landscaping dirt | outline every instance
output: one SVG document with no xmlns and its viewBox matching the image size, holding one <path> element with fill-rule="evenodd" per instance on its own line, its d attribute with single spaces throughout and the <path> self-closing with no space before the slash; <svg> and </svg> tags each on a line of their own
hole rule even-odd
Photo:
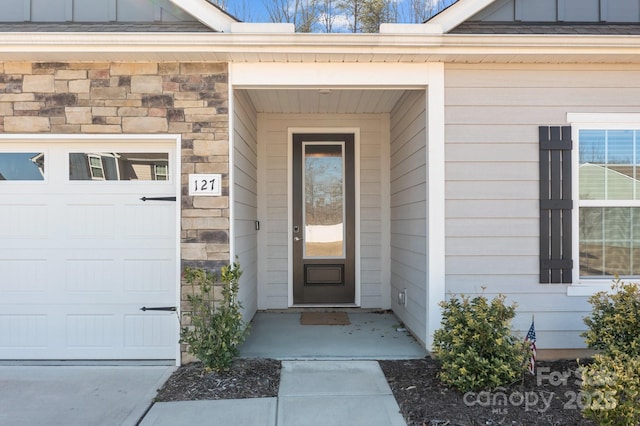
<svg viewBox="0 0 640 426">
<path fill-rule="evenodd" d="M 576 361 L 538 362 L 536 375 L 524 374 L 523 380 L 506 387 L 487 392 L 463 393 L 443 385 L 437 378 L 438 368 L 437 362 L 430 358 L 414 360 L 379 361 L 381 366 L 408 426 L 440 426 L 549 425 L 554 426 L 595 425 L 581 416 L 580 407 L 582 403 Z M 237 359 L 229 372 L 221 373 L 205 372 L 201 363 L 192 363 L 179 367 L 159 391 L 156 401 L 276 397 L 278 392 L 281 363 L 272 359 Z"/>
</svg>

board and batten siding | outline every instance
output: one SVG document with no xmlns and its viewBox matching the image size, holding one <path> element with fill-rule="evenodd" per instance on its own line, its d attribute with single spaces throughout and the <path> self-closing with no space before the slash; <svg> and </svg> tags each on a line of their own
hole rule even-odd
<svg viewBox="0 0 640 426">
<path fill-rule="evenodd" d="M 259 213 L 262 226 L 259 232 L 259 253 L 260 257 L 258 303 L 258 309 L 282 309 L 288 307 L 288 228 L 289 224 L 288 197 L 288 128 L 311 128 L 316 129 L 356 128 L 360 129 L 360 163 L 360 180 L 356 182 L 360 191 L 360 228 L 360 299 L 362 308 L 390 308 L 388 269 L 388 176 L 389 114 L 351 114 L 347 115 L 325 114 L 258 114 L 260 168 Z"/>
<path fill-rule="evenodd" d="M 104 22 L 146 22 L 169 21 L 193 21 L 192 17 L 183 12 L 179 7 L 174 5 L 168 0 L 143 1 L 139 0 L 0 0 L 0 8 L 3 22 Z"/>
<path fill-rule="evenodd" d="M 640 93 L 640 67 L 636 65 L 449 65 L 445 67 L 446 159 L 445 171 L 446 199 L 446 289 L 448 294 L 484 294 L 488 297 L 504 293 L 509 301 L 519 304 L 513 326 L 524 336 L 534 314 L 539 348 L 581 348 L 585 346 L 580 333 L 586 329 L 582 319 L 592 310 L 586 297 L 567 296 L 567 284 L 539 284 L 539 248 L 538 125 L 566 125 L 567 112 L 636 112 Z"/>
<path fill-rule="evenodd" d="M 582 22 L 623 22 L 640 22 L 640 3 L 636 0 L 539 0 L 535 1 L 525 0 L 509 0 L 505 1 L 497 1 L 470 19 L 492 22 Z"/>
<path fill-rule="evenodd" d="M 235 91 L 234 95 L 233 148 L 234 152 L 233 221 L 234 252 L 237 257 L 243 272 L 240 280 L 238 297 L 243 306 L 245 320 L 251 320 L 257 309 L 258 252 L 257 233 L 255 226 L 258 215 L 258 172 L 257 115 L 246 93 L 242 91 Z"/>
<path fill-rule="evenodd" d="M 427 198 L 427 170 L 426 101 L 424 92 L 406 92 L 391 112 L 390 139 L 390 219 L 391 299 L 393 311 L 416 336 L 426 336 L 427 294 Z M 406 306 L 399 306 L 397 295 L 406 288 L 407 301 Z"/>
</svg>

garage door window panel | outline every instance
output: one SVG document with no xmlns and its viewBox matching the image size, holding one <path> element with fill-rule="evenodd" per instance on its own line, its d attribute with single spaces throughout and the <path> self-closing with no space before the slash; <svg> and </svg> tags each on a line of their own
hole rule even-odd
<svg viewBox="0 0 640 426">
<path fill-rule="evenodd" d="M 43 181 L 45 169 L 45 154 L 41 152 L 0 152 L 0 181 Z"/>
<path fill-rule="evenodd" d="M 106 152 L 88 153 L 69 153 L 69 179 L 75 181 L 79 180 L 84 181 L 165 181 L 169 180 L 169 153 L 154 152 L 144 153 L 112 153 Z"/>
</svg>

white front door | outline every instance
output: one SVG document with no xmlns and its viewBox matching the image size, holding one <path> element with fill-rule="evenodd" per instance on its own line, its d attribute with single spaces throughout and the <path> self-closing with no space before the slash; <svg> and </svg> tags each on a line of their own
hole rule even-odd
<svg viewBox="0 0 640 426">
<path fill-rule="evenodd" d="M 175 200 L 177 183 L 174 141 L 147 142 L 37 142 L 0 141 L 0 326 L 0 359 L 176 359 L 178 343 L 178 321 L 176 312 L 151 310 L 142 311 L 142 307 L 175 307 L 177 303 L 176 219 L 178 206 Z M 142 201 L 141 197 L 162 199 Z"/>
</svg>

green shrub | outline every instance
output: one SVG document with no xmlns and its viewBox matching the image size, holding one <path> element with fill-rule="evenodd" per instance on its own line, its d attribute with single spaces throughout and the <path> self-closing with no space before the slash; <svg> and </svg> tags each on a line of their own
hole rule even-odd
<svg viewBox="0 0 640 426">
<path fill-rule="evenodd" d="M 434 353 L 441 362 L 440 378 L 443 382 L 456 388 L 463 392 L 497 387 L 512 383 L 525 372 L 525 360 L 529 353 L 528 345 L 524 344 L 523 340 L 515 339 L 511 333 L 511 321 L 515 315 L 515 305 L 505 306 L 505 296 L 498 296 L 490 302 L 483 296 L 478 296 L 472 299 L 464 296 L 460 298 L 453 298 L 440 304 L 443 309 L 443 316 L 441 326 L 434 334 Z"/>
<path fill-rule="evenodd" d="M 582 411 L 584 416 L 595 421 L 601 426 L 635 426 L 640 425 L 640 357 L 633 357 L 623 353 L 619 353 L 615 356 L 607 355 L 595 355 L 593 363 L 587 366 L 581 366 L 580 370 L 582 377 L 582 402 L 584 406 Z"/>
<path fill-rule="evenodd" d="M 616 280 L 612 286 L 612 292 L 599 292 L 590 297 L 589 301 L 592 306 L 592 314 L 583 320 L 590 329 L 582 334 L 589 348 L 601 350 L 605 354 L 613 354 L 620 352 L 636 357 L 640 356 L 640 286 L 636 283 L 626 283 Z"/>
<path fill-rule="evenodd" d="M 232 265 L 222 267 L 221 272 L 222 287 L 221 292 L 222 296 L 221 300 L 216 300 L 214 293 L 215 285 L 217 278 L 215 274 L 202 269 L 186 267 L 184 271 L 184 279 L 192 288 L 191 294 L 187 295 L 187 299 L 191 306 L 191 312 L 184 314 L 190 316 L 191 324 L 181 329 L 181 342 L 188 345 L 187 351 L 202 362 L 207 370 L 222 371 L 228 370 L 239 353 L 238 347 L 244 340 L 248 332 L 248 326 L 242 319 L 241 305 L 237 299 L 239 287 L 239 279 L 242 273 L 238 263 L 234 261 Z"/>
<path fill-rule="evenodd" d="M 589 299 L 592 309 L 591 315 L 583 320 L 589 329 L 582 335 L 590 348 L 599 350 L 602 354 L 596 355 L 591 365 L 581 367 L 582 381 L 581 386 L 584 406 L 583 413 L 586 417 L 594 420 L 601 425 L 640 426 L 640 286 L 635 283 L 625 283 L 617 279 L 613 284 L 611 292 L 598 292 Z"/>
</svg>

